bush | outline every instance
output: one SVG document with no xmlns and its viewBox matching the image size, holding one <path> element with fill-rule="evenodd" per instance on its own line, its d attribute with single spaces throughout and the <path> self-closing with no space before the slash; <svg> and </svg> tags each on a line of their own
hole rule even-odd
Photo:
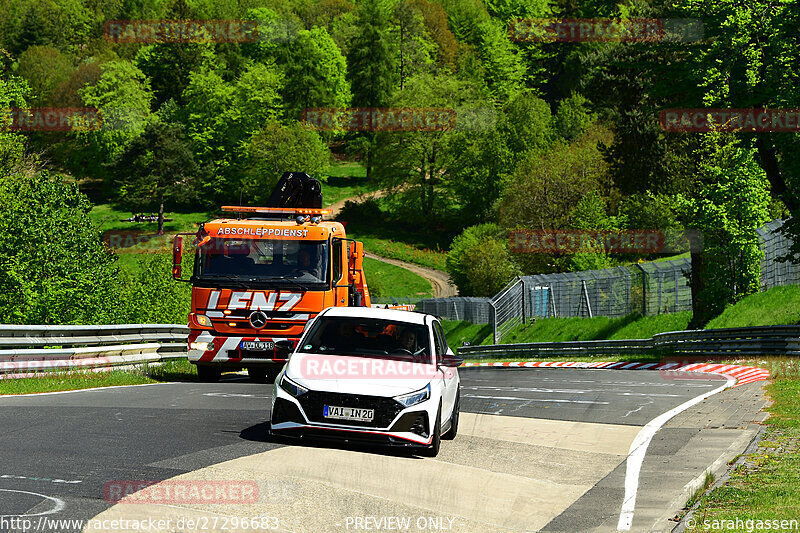
<svg viewBox="0 0 800 533">
<path fill-rule="evenodd" d="M 117 303 L 118 280 L 114 256 L 102 244 L 100 232 L 93 226 L 88 215 L 91 206 L 86 196 L 79 192 L 76 185 L 64 183 L 61 178 L 29 166 L 0 177 L 0 312 L 7 323 L 47 324 L 116 322 L 123 318 Z"/>
<path fill-rule="evenodd" d="M 120 276 L 122 311 L 127 323 L 157 323 L 186 324 L 191 305 L 191 286 L 187 283 L 178 282 L 172 279 L 171 274 L 172 261 L 170 254 L 146 254 L 137 260 L 137 267 L 130 272 L 122 272 Z M 187 273 L 191 271 L 191 254 L 185 254 L 185 263 L 184 268 Z"/>
<path fill-rule="evenodd" d="M 460 296 L 492 296 L 498 292 L 515 276 L 519 274 L 519 269 L 511 257 L 503 231 L 496 224 L 483 224 L 467 228 L 453 242 L 447 258 L 447 270 L 454 283 L 458 286 Z"/>
</svg>

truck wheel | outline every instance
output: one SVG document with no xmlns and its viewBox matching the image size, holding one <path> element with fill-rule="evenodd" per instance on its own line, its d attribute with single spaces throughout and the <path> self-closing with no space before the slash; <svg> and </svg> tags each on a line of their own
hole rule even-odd
<svg viewBox="0 0 800 533">
<path fill-rule="evenodd" d="M 206 382 L 217 382 L 221 375 L 221 368 L 215 366 L 209 365 L 205 365 L 197 364 L 197 373 L 200 380 Z"/>
</svg>

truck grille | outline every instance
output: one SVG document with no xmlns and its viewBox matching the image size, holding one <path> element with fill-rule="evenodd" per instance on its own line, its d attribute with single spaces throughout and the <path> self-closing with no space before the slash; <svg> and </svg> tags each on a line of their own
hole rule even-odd
<svg viewBox="0 0 800 533">
<path fill-rule="evenodd" d="M 297 398 L 309 420 L 315 422 L 382 428 L 388 427 L 397 415 L 404 407 L 391 398 L 362 395 L 357 395 L 316 391 L 310 391 Z M 324 405 L 332 405 L 336 406 L 374 409 L 374 421 L 358 421 L 326 419 L 323 415 Z"/>
</svg>

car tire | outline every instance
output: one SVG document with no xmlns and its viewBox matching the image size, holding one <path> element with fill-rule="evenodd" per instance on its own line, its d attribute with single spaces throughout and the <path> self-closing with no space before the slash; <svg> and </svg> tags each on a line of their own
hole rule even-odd
<svg viewBox="0 0 800 533">
<path fill-rule="evenodd" d="M 452 440 L 456 437 L 458 429 L 458 425 L 460 412 L 460 388 L 457 392 L 452 415 L 451 416 L 451 422 L 449 430 L 442 436 L 443 439 L 448 440 Z"/>
<path fill-rule="evenodd" d="M 441 405 L 440 403 L 437 413 L 436 421 L 434 425 L 432 442 L 429 446 L 424 449 L 424 455 L 430 457 L 436 457 L 439 453 L 441 442 Z"/>
<path fill-rule="evenodd" d="M 221 368 L 215 366 L 202 364 L 196 365 L 198 377 L 201 381 L 206 382 L 217 382 L 221 375 Z"/>
</svg>

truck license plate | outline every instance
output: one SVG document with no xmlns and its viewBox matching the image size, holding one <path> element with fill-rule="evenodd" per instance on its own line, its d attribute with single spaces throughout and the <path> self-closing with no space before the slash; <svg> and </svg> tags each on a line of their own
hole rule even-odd
<svg viewBox="0 0 800 533">
<path fill-rule="evenodd" d="M 242 341 L 241 345 L 241 349 L 245 350 L 258 351 L 266 351 L 274 349 L 274 342 L 270 341 Z"/>
<path fill-rule="evenodd" d="M 372 421 L 374 417 L 374 409 L 369 409 L 355 408 L 325 405 L 323 415 L 327 418 L 361 421 Z"/>
</svg>

